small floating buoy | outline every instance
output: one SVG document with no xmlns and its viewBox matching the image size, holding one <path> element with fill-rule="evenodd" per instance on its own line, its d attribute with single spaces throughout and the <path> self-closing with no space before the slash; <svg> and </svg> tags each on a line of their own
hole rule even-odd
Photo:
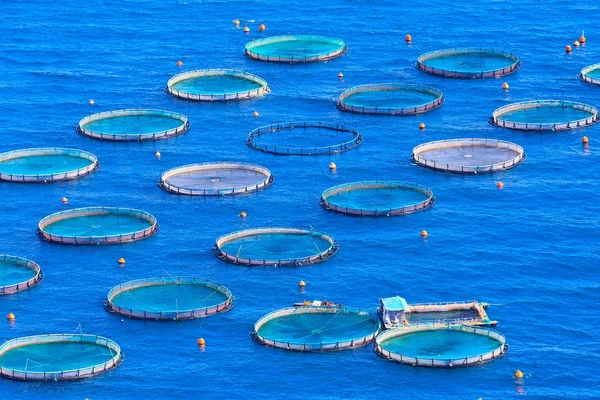
<svg viewBox="0 0 600 400">
<path fill-rule="evenodd" d="M 159 158 L 161 157 L 161 153 L 158 151 L 156 151 L 155 154 L 156 157 Z"/>
<path fill-rule="evenodd" d="M 342 72 L 339 72 L 337 76 L 340 78 L 343 78 L 344 76 Z"/>
<path fill-rule="evenodd" d="M 590 141 L 589 140 L 587 136 L 583 136 L 581 142 L 582 140 L 582 143 L 586 144 Z"/>
<path fill-rule="evenodd" d="M 62 201 L 63 204 L 67 204 L 68 203 L 68 199 L 66 197 L 62 197 L 61 201 Z"/>
<path fill-rule="evenodd" d="M 256 111 L 254 111 L 253 115 L 254 117 L 258 117 L 259 115 L 260 114 Z"/>
<path fill-rule="evenodd" d="M 298 284 L 299 287 L 305 287 L 306 285 L 306 284 L 302 279 Z"/>
<path fill-rule="evenodd" d="M 264 24 L 260 24 L 259 29 L 261 31 L 265 31 L 266 27 Z"/>
<path fill-rule="evenodd" d="M 236 19 L 232 22 L 236 25 L 239 25 L 240 23 L 241 22 L 237 19 Z"/>
<path fill-rule="evenodd" d="M 497 188 L 502 189 L 503 187 L 504 186 L 502 182 L 497 182 L 497 185 L 496 183 Z"/>
<path fill-rule="evenodd" d="M 126 261 L 122 256 L 120 259 L 119 257 L 118 263 L 122 265 L 126 263 Z"/>
<path fill-rule="evenodd" d="M 419 127 L 421 130 L 425 129 L 425 124 L 424 123 L 420 123 L 419 126 Z"/>
<path fill-rule="evenodd" d="M 509 89 L 509 84 L 506 82 L 505 81 L 502 85 L 502 89 L 507 90 Z"/>
<path fill-rule="evenodd" d="M 246 33 L 249 33 L 250 31 L 249 27 L 247 26 L 245 26 L 243 30 L 245 34 Z"/>
<path fill-rule="evenodd" d="M 576 41 L 573 42 L 573 46 L 578 47 L 580 46 L 580 42 L 576 40 Z"/>
<path fill-rule="evenodd" d="M 579 39 L 579 42 L 582 44 L 586 43 L 586 37 L 584 35 L 584 31 L 582 31 L 582 33 Z"/>
<path fill-rule="evenodd" d="M 14 321 L 16 318 L 14 314 L 13 313 L 9 313 L 7 316 L 7 319 L 10 321 Z"/>
<path fill-rule="evenodd" d="M 517 379 L 521 379 L 525 376 L 524 375 L 521 370 L 517 369 L 515 373 L 514 372 L 514 377 Z"/>
<path fill-rule="evenodd" d="M 426 238 L 428 236 L 428 232 L 426 230 L 422 230 L 420 234 L 422 236 L 420 237 Z"/>
<path fill-rule="evenodd" d="M 89 102 L 90 105 L 94 105 L 95 103 L 93 99 L 90 99 Z"/>
<path fill-rule="evenodd" d="M 124 319 L 121 319 L 121 323 L 124 323 Z"/>
<path fill-rule="evenodd" d="M 177 61 L 177 66 L 181 67 L 182 65 L 183 67 L 183 62 L 181 61 Z"/>
<path fill-rule="evenodd" d="M 242 218 L 245 218 L 247 215 L 248 214 L 244 211 L 243 211 L 238 215 Z"/>
<path fill-rule="evenodd" d="M 409 34 L 408 33 L 405 37 L 405 41 L 407 42 L 411 42 L 412 40 L 412 36 Z"/>
<path fill-rule="evenodd" d="M 205 341 L 203 338 L 200 338 L 197 340 L 197 344 L 200 346 L 204 346 L 206 342 Z"/>
<path fill-rule="evenodd" d="M 330 161 L 329 168 L 329 169 L 334 170 L 337 168 L 336 164 L 332 161 L 331 163 Z"/>
<path fill-rule="evenodd" d="M 566 53 L 571 53 L 572 51 L 572 47 L 569 45 L 567 45 L 565 51 L 566 49 Z"/>
</svg>

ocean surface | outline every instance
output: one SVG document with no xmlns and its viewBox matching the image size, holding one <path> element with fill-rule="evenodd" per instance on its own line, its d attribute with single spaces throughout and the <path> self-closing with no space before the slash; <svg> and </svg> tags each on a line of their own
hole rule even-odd
<svg viewBox="0 0 600 400">
<path fill-rule="evenodd" d="M 43 146 L 74 147 L 95 153 L 102 169 L 77 181 L 49 184 L 0 184 L 0 252 L 36 260 L 46 274 L 43 283 L 28 291 L 0 298 L 0 340 L 45 333 L 86 333 L 107 336 L 120 344 L 126 360 L 119 368 L 94 378 L 73 382 L 22 382 L 0 379 L 0 399 L 253 399 L 264 398 L 371 399 L 384 397 L 464 399 L 549 398 L 600 398 L 599 354 L 600 242 L 600 127 L 552 133 L 527 133 L 492 127 L 487 121 L 494 109 L 508 103 L 536 99 L 565 99 L 600 106 L 600 88 L 578 81 L 579 69 L 600 61 L 600 3 L 550 0 L 446 2 L 250 0 L 238 1 L 39 1 L 32 2 L 4 1 L 0 15 L 0 151 Z M 380 297 L 403 295 L 409 303 L 474 299 L 491 303 L 488 313 L 511 345 L 507 356 L 478 368 L 444 370 L 417 368 L 392 363 L 378 357 L 370 347 L 328 354 L 303 354 L 262 347 L 248 337 L 255 321 L 268 312 L 302 300 L 324 299 L 375 311 Z M 110 288 L 125 281 L 168 274 L 205 277 L 226 285 L 237 298 L 232 311 L 202 319 L 175 323 L 128 320 L 105 312 L 102 304 Z M 236 230 L 267 226 L 313 227 L 333 235 L 341 246 L 336 256 L 318 265 L 295 268 L 248 268 L 220 262 L 210 251 L 216 237 Z M 144 209 L 158 218 L 161 231 L 150 239 L 124 245 L 71 247 L 43 242 L 36 236 L 37 223 L 45 216 L 71 207 L 118 206 Z M 438 199 L 433 208 L 407 216 L 387 218 L 357 218 L 326 211 L 317 204 L 322 191 L 337 184 L 372 179 L 411 181 L 431 187 Z M 415 166 L 409 160 L 412 148 L 422 142 L 461 137 L 483 137 L 513 141 L 525 147 L 528 160 L 507 172 L 476 176 L 450 175 Z M 258 152 L 244 144 L 249 131 L 262 124 L 316 119 L 350 126 L 362 132 L 365 142 L 356 149 L 331 157 L 285 157 Z M 276 175 L 273 186 L 247 196 L 208 198 L 180 196 L 162 191 L 156 184 L 163 171 L 189 162 L 238 161 L 262 164 Z M 110 143 L 79 136 L 74 129 L 80 119 L 95 112 L 134 107 L 165 109 L 186 114 L 192 130 L 176 138 L 154 142 Z M 370 116 L 340 112 L 334 104 L 338 94 L 354 85 L 385 82 L 422 83 L 443 90 L 447 102 L 434 112 L 412 117 Z M 257 100 L 211 104 L 183 101 L 165 93 L 164 87 L 171 75 L 198 68 L 239 68 L 265 77 L 273 92 Z M 460 46 L 500 47 L 520 55 L 524 68 L 507 78 L 469 81 L 439 78 L 417 71 L 412 64 L 424 52 Z M 345 56 L 328 62 L 303 65 L 272 64 L 247 59 L 242 53 L 245 43 L 256 38 L 288 33 L 325 35 L 345 39 L 350 51 Z M 587 44 L 565 55 L 564 47 L 578 38 L 585 29 Z M 251 22 L 248 36 L 231 22 L 236 19 Z M 518 367 L 526 374 L 523 382 L 516 382 L 512 375 Z M 11 311 L 17 316 L 13 326 L 3 319 Z M 583 134 L 591 138 L 588 150 L 580 144 Z M 195 343 L 200 336 L 207 341 L 202 352 Z M 299 280 L 306 281 L 305 294 L 298 291 Z M 334 174 L 327 167 L 332 160 L 338 165 Z M 500 89 L 504 80 L 511 85 L 507 93 Z M 405 34 L 412 34 L 412 45 L 404 43 Z M 430 233 L 425 241 L 419 235 L 423 228 Z M 116 261 L 122 256 L 128 261 L 123 268 Z M 267 30 L 260 34 L 258 24 L 265 23 Z"/>
</svg>

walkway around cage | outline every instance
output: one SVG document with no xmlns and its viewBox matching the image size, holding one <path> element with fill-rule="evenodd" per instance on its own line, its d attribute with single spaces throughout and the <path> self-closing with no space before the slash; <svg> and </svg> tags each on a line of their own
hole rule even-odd
<svg viewBox="0 0 600 400">
<path fill-rule="evenodd" d="M 508 345 L 504 336 L 493 329 L 475 326 L 440 323 L 417 323 L 398 328 L 390 329 L 383 332 L 376 338 L 374 350 L 378 355 L 385 359 L 396 362 L 413 366 L 445 368 L 477 366 L 504 356 L 508 351 Z M 384 349 L 381 344 L 386 341 L 401 336 L 413 333 L 438 330 L 451 330 L 486 336 L 499 342 L 500 346 L 492 351 L 481 354 L 459 358 L 452 358 L 448 359 L 404 356 Z"/>
<path fill-rule="evenodd" d="M 379 321 L 375 318 L 374 325 L 376 325 L 376 329 L 368 335 L 354 338 L 349 340 L 330 342 L 322 342 L 318 344 L 296 343 L 292 343 L 288 341 L 279 341 L 265 337 L 259 334 L 259 330 L 267 323 L 278 318 L 299 314 L 328 314 L 351 313 L 369 315 L 371 314 L 360 309 L 344 306 L 305 306 L 303 307 L 290 307 L 277 310 L 269 313 L 265 315 L 256 322 L 250 336 L 255 342 L 263 345 L 290 351 L 309 352 L 327 352 L 364 347 L 373 341 L 377 336 L 381 328 Z"/>
<path fill-rule="evenodd" d="M 227 69 L 205 69 L 203 70 L 198 70 L 181 73 L 170 78 L 167 83 L 165 90 L 172 95 L 186 100 L 201 101 L 230 101 L 243 100 L 261 96 L 269 91 L 266 80 L 256 75 L 242 71 Z M 250 90 L 246 90 L 233 93 L 211 94 L 212 93 L 195 94 L 175 89 L 172 86 L 183 81 L 205 77 L 216 76 L 224 76 L 226 75 L 243 79 L 259 84 L 260 87 Z"/>
<path fill-rule="evenodd" d="M 596 123 L 600 120 L 597 109 L 586 104 L 577 102 L 560 100 L 532 100 L 505 105 L 495 110 L 489 120 L 489 123 L 495 126 L 516 130 L 533 131 L 557 131 L 581 128 L 590 126 Z M 564 122 L 542 123 L 532 123 L 503 120 L 502 116 L 508 113 L 516 111 L 523 111 L 531 109 L 537 109 L 541 107 L 557 107 L 583 111 L 590 114 L 590 116 L 582 119 Z"/>
<path fill-rule="evenodd" d="M 164 277 L 160 278 L 150 278 L 135 280 L 123 283 L 111 289 L 108 294 L 104 306 L 108 312 L 125 316 L 135 319 L 165 321 L 194 319 L 201 318 L 215 314 L 229 311 L 234 305 L 235 299 L 228 288 L 218 283 L 193 277 Z M 194 285 L 202 285 L 212 289 L 225 295 L 227 300 L 213 306 L 188 310 L 178 310 L 174 312 L 163 311 L 157 312 L 142 310 L 127 309 L 118 306 L 112 301 L 120 294 L 140 288 L 155 286 L 164 286 L 173 284 Z"/>
<path fill-rule="evenodd" d="M 244 54 L 251 59 L 260 61 L 284 63 L 301 63 L 325 61 L 340 57 L 347 53 L 348 49 L 343 40 L 339 39 L 310 35 L 283 35 L 253 40 L 245 45 Z M 256 50 L 257 47 L 295 41 L 302 41 L 325 42 L 335 45 L 337 49 L 333 51 L 321 54 L 313 55 L 306 55 L 298 57 L 294 57 L 294 55 L 288 56 L 261 54 Z"/>
<path fill-rule="evenodd" d="M 158 232 L 159 228 L 158 222 L 154 216 L 144 211 L 129 208 L 111 207 L 87 207 L 68 210 L 52 214 L 42 219 L 38 225 L 37 234 L 42 240 L 61 244 L 77 245 L 106 244 L 114 244 L 130 242 L 144 239 L 154 235 Z M 60 235 L 46 232 L 45 228 L 54 223 L 68 219 L 80 217 L 99 216 L 104 216 L 110 214 L 123 215 L 147 221 L 150 226 L 142 230 L 117 234 L 98 236 Z"/>
<path fill-rule="evenodd" d="M 420 70 L 431 74 L 447 78 L 464 79 L 474 79 L 497 78 L 510 74 L 519 70 L 522 65 L 519 57 L 511 53 L 501 49 L 471 48 L 455 48 L 453 49 L 446 49 L 429 52 L 421 55 L 417 60 L 415 67 Z M 463 55 L 464 54 L 469 55 L 473 54 L 484 55 L 488 55 L 492 57 L 503 57 L 512 61 L 512 64 L 505 68 L 497 69 L 468 72 L 456 71 L 431 67 L 426 65 L 426 61 L 443 57 Z"/>
<path fill-rule="evenodd" d="M 435 204 L 436 198 L 431 189 L 425 186 L 414 183 L 391 181 L 362 181 L 358 182 L 346 183 L 329 188 L 322 193 L 319 203 L 324 209 L 348 215 L 359 216 L 390 216 L 403 215 L 427 209 Z M 426 196 L 425 200 L 417 203 L 396 208 L 386 208 L 370 210 L 337 205 L 331 202 L 331 197 L 341 193 L 353 191 L 365 190 L 392 189 L 411 190 L 422 194 Z"/>
<path fill-rule="evenodd" d="M 16 150 L 3 153 L 0 154 L 0 163 L 10 160 L 20 158 L 40 156 L 61 156 L 74 157 L 87 160 L 91 163 L 85 167 L 53 173 L 41 174 L 13 174 L 0 171 L 0 181 L 5 181 L 19 183 L 47 183 L 71 180 L 87 175 L 99 169 L 100 165 L 97 158 L 94 154 L 82 150 L 65 148 L 30 148 L 28 149 Z"/>
<path fill-rule="evenodd" d="M 217 258 L 230 263 L 248 266 L 272 266 L 281 267 L 311 265 L 322 262 L 335 255 L 339 249 L 339 244 L 334 238 L 326 233 L 313 230 L 309 230 L 296 228 L 255 228 L 235 232 L 219 237 L 213 246 L 213 251 Z M 265 234 L 298 235 L 310 236 L 318 238 L 329 243 L 329 247 L 324 250 L 319 250 L 314 254 L 307 257 L 278 259 L 256 259 L 240 257 L 239 252 L 234 255 L 223 250 L 223 246 L 227 243 L 243 238 L 262 235 Z"/>
<path fill-rule="evenodd" d="M 597 63 L 583 68 L 578 76 L 579 79 L 585 82 L 592 83 L 590 84 L 600 85 L 600 63 Z M 594 77 L 590 76 L 593 71 L 597 74 L 597 78 L 595 75 Z"/>
<path fill-rule="evenodd" d="M 283 123 L 273 124 L 256 128 L 250 132 L 246 142 L 248 146 L 259 151 L 272 154 L 281 155 L 311 156 L 316 155 L 328 155 L 340 153 L 357 147 L 362 143 L 363 137 L 357 130 L 346 127 L 342 124 L 331 125 L 320 122 L 291 122 Z M 311 128 L 323 129 L 351 134 L 353 138 L 342 143 L 328 146 L 302 147 L 278 146 L 259 143 L 259 138 L 263 135 L 287 130 L 300 129 L 306 129 Z"/>
<path fill-rule="evenodd" d="M 424 143 L 415 147 L 411 155 L 411 161 L 419 165 L 438 171 L 468 174 L 478 174 L 492 172 L 503 171 L 514 167 L 525 161 L 526 155 L 522 147 L 514 143 L 501 140 L 481 138 L 466 138 L 462 139 L 457 139 L 441 140 Z M 465 165 L 445 163 L 430 159 L 421 154 L 430 151 L 456 148 L 464 146 L 471 147 L 490 147 L 500 149 L 506 149 L 514 151 L 517 155 L 505 161 L 490 164 L 474 165 Z"/>
<path fill-rule="evenodd" d="M 337 103 L 338 108 L 344 111 L 355 113 L 381 115 L 399 116 L 414 115 L 428 112 L 440 107 L 444 104 L 445 98 L 440 90 L 425 85 L 401 83 L 402 84 L 369 84 L 356 86 L 346 90 L 339 97 Z M 361 93 L 370 92 L 384 92 L 390 91 L 419 92 L 433 97 L 434 99 L 423 104 L 418 104 L 413 106 L 399 107 L 376 107 L 354 106 L 343 102 L 351 96 Z"/>
<path fill-rule="evenodd" d="M 96 139 L 108 141 L 148 141 L 165 139 L 186 133 L 190 129 L 190 124 L 186 116 L 182 114 L 170 111 L 149 109 L 123 109 L 121 110 L 108 111 L 89 115 L 81 120 L 75 130 L 81 135 Z M 145 117 L 143 116 L 154 117 L 170 118 L 181 121 L 181 125 L 175 128 L 156 132 L 133 134 L 135 133 L 115 134 L 105 133 L 88 129 L 85 127 L 94 122 L 119 117 Z"/>
<path fill-rule="evenodd" d="M 39 284 L 43 280 L 44 274 L 39 265 L 35 262 L 21 257 L 9 255 L 0 255 L 0 262 L 7 262 L 16 264 L 30 269 L 34 272 L 34 276 L 26 281 L 0 286 L 0 295 L 10 295 L 30 288 Z"/>
<path fill-rule="evenodd" d="M 80 368 L 58 371 L 31 372 L 31 371 L 0 367 L 0 376 L 10 379 L 28 381 L 64 381 L 75 380 L 92 377 L 106 372 L 121 365 L 124 360 L 124 355 L 121 351 L 120 346 L 112 340 L 101 336 L 82 334 L 49 334 L 45 335 L 29 336 L 9 340 L 0 346 L 0 358 L 10 351 L 21 347 L 57 343 L 71 343 L 92 344 L 107 347 L 113 355 L 111 359 L 101 364 L 93 365 Z"/>
</svg>

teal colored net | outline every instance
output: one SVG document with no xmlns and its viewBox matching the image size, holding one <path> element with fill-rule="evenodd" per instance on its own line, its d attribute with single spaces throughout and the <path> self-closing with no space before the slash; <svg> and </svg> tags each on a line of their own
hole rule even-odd
<svg viewBox="0 0 600 400">
<path fill-rule="evenodd" d="M 540 105 L 540 107 L 519 109 L 505 113 L 497 119 L 501 121 L 535 124 L 558 124 L 585 119 L 591 117 L 593 114 L 589 111 L 568 106 L 550 105 Z"/>
<path fill-rule="evenodd" d="M 328 249 L 331 245 L 328 241 L 310 234 L 303 235 L 275 233 L 265 233 L 239 238 L 226 243 L 220 248 L 225 252 L 229 254 L 234 254 L 239 257 L 244 258 L 260 260 L 273 260 L 286 259 L 305 258 L 319 253 Z"/>
<path fill-rule="evenodd" d="M 521 68 L 521 63 L 518 57 L 513 54 L 500 49 L 470 48 L 458 48 L 456 49 L 447 49 L 435 51 L 423 54 L 418 59 L 416 66 L 419 69 L 432 74 L 453 78 L 489 78 L 498 77 L 509 74 Z"/>
<path fill-rule="evenodd" d="M 421 113 L 429 111 L 441 106 L 444 101 L 443 93 L 437 89 L 426 86 L 411 84 L 374 84 L 357 86 L 344 91 L 339 97 L 338 106 L 341 110 L 359 113 L 376 114 L 401 115 L 409 115 Z"/>
<path fill-rule="evenodd" d="M 109 117 L 97 120 L 85 125 L 85 129 L 110 135 L 125 135 L 129 134 L 133 135 L 148 134 L 175 129 L 183 124 L 181 121 L 167 116 L 150 114 L 148 115 L 130 115 Z"/>
<path fill-rule="evenodd" d="M 0 161 L 0 174 L 25 175 L 42 175 L 57 174 L 88 167 L 94 163 L 91 160 L 67 154 L 54 154 L 50 155 L 34 155 L 15 158 Z"/>
<path fill-rule="evenodd" d="M 230 75 L 213 75 L 211 76 L 204 76 L 192 78 L 175 83 L 172 88 L 178 91 L 189 93 L 195 95 L 217 95 L 232 94 L 260 89 L 262 85 L 256 82 L 236 76 Z"/>
<path fill-rule="evenodd" d="M 247 56 L 251 58 L 265 61 L 284 62 L 301 62 L 325 60 L 337 57 L 345 53 L 346 49 L 345 43 L 339 39 L 317 36 L 295 35 L 289 35 L 285 36 L 278 36 L 255 40 L 249 43 L 245 46 Z"/>
<path fill-rule="evenodd" d="M 78 236 L 86 237 L 91 236 L 112 236 L 142 231 L 152 226 L 151 222 L 133 215 L 110 213 L 105 214 L 98 214 L 86 216 L 77 216 L 56 221 L 44 227 L 45 232 L 52 235 L 73 237 Z"/>
<path fill-rule="evenodd" d="M 14 285 L 23 282 L 25 282 L 33 278 L 37 275 L 37 271 L 27 266 L 27 264 L 10 259 L 0 259 L 0 287 L 5 286 Z"/>
</svg>

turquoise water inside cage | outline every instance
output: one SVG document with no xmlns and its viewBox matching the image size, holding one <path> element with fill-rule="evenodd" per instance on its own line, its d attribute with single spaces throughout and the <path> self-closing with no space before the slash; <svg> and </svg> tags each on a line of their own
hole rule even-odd
<svg viewBox="0 0 600 400">
<path fill-rule="evenodd" d="M 0 356 L 0 367 L 9 369 L 24 370 L 31 372 L 55 372 L 73 370 L 102 364 L 112 359 L 115 355 L 110 349 L 104 346 L 93 343 L 69 342 L 61 342 L 59 343 L 35 344 L 15 348 Z"/>
<path fill-rule="evenodd" d="M 333 146 L 347 142 L 353 139 L 353 133 L 315 127 L 310 127 L 306 128 L 300 127 L 295 127 L 292 129 L 282 129 L 264 133 L 259 136 L 254 138 L 253 141 L 257 147 L 261 147 L 266 146 L 270 149 L 277 148 L 277 150 L 283 152 L 287 148 L 292 148 L 296 149 L 305 148 L 309 150 L 312 148 Z"/>
<path fill-rule="evenodd" d="M 274 340 L 278 342 L 316 346 L 323 344 L 332 344 L 359 339 L 369 336 L 376 332 L 378 328 L 378 322 L 369 313 L 345 312 L 336 312 L 334 313 L 297 313 L 275 318 L 267 322 L 258 330 L 258 334 L 270 340 Z"/>
<path fill-rule="evenodd" d="M 600 79 L 600 66 L 586 73 L 585 75 L 590 78 L 595 79 Z"/>
<path fill-rule="evenodd" d="M 546 105 L 542 105 L 538 107 L 511 111 L 497 117 L 501 121 L 527 123 L 565 123 L 571 121 L 575 121 L 590 118 L 593 114 L 587 111 L 570 107 L 566 107 Z"/>
<path fill-rule="evenodd" d="M 300 38 L 292 40 L 286 40 L 269 43 L 254 45 L 250 49 L 251 51 L 262 56 L 289 58 L 298 58 L 322 56 L 341 50 L 343 46 L 339 41 L 322 39 L 317 38 L 305 39 Z"/>
<path fill-rule="evenodd" d="M 429 161 L 433 161 L 444 164 L 473 166 L 480 165 L 489 165 L 510 160 L 518 156 L 519 152 L 509 149 L 491 146 L 479 145 L 477 146 L 461 146 L 440 148 L 419 152 L 419 157 L 427 159 Z"/>
<path fill-rule="evenodd" d="M 238 188 L 249 186 L 253 186 L 267 179 L 267 175 L 257 171 L 241 168 L 220 168 L 216 167 L 214 168 L 197 170 L 193 171 L 178 173 L 167 178 L 166 182 L 171 185 L 181 188 L 200 190 L 201 189 L 215 189 Z"/>
<path fill-rule="evenodd" d="M 227 242 L 221 246 L 222 251 L 232 256 L 236 256 L 240 258 L 256 260 L 267 260 L 276 261 L 282 259 L 286 260 L 309 257 L 320 253 L 327 250 L 331 245 L 328 241 L 311 234 L 262 233 L 235 239 Z"/>
<path fill-rule="evenodd" d="M 86 167 L 94 163 L 88 159 L 71 155 L 57 154 L 52 155 L 40 155 L 26 156 L 0 161 L 0 173 L 18 175 L 41 175 L 62 173 L 75 170 Z"/>
<path fill-rule="evenodd" d="M 179 91 L 196 95 L 215 95 L 232 94 L 260 89 L 262 85 L 251 80 L 232 75 L 226 74 L 224 75 L 209 75 L 187 79 L 173 84 L 172 88 Z"/>
<path fill-rule="evenodd" d="M 480 355 L 500 348 L 501 344 L 498 340 L 482 335 L 456 330 L 446 330 L 442 329 L 411 333 L 386 340 L 380 344 L 384 350 L 400 355 L 411 357 L 430 359 L 452 359 L 470 357 Z"/>
<path fill-rule="evenodd" d="M 424 193 L 419 191 L 400 187 L 394 187 L 390 188 L 368 189 L 360 189 L 344 191 L 326 197 L 327 202 L 336 206 L 344 208 L 345 207 L 356 210 L 366 210 L 370 211 L 392 209 L 397 209 L 418 204 L 427 200 L 429 196 Z"/>
<path fill-rule="evenodd" d="M 5 286 L 12 285 L 27 281 L 32 278 L 36 276 L 36 271 L 30 268 L 25 265 L 18 263 L 14 261 L 6 260 L 0 260 L 0 286 Z"/>
<path fill-rule="evenodd" d="M 153 312 L 172 312 L 202 309 L 220 304 L 228 300 L 228 296 L 219 290 L 200 283 L 196 284 L 183 284 L 169 283 L 162 285 L 155 285 L 147 286 L 125 291 L 118 294 L 111 301 L 114 305 L 124 309 L 131 310 Z"/>
<path fill-rule="evenodd" d="M 99 133 L 114 135 L 151 134 L 157 132 L 162 132 L 178 128 L 184 124 L 181 120 L 167 116 L 159 115 L 146 114 L 144 115 L 138 115 L 116 116 L 101 119 L 85 124 L 84 127 L 87 130 Z"/>
<path fill-rule="evenodd" d="M 501 55 L 489 53 L 459 53 L 430 59 L 423 62 L 424 65 L 437 69 L 458 72 L 477 72 L 497 70 L 506 68 L 512 65 L 515 61 Z"/>
<path fill-rule="evenodd" d="M 149 221 L 131 215 L 123 214 L 110 213 L 106 214 L 101 214 L 68 218 L 54 222 L 43 228 L 44 232 L 55 235 L 73 237 L 106 236 L 117 235 L 142 231 L 148 228 L 152 225 Z"/>
<path fill-rule="evenodd" d="M 429 93 L 416 90 L 381 90 L 379 91 L 366 91 L 353 94 L 344 99 L 343 102 L 346 105 L 356 107 L 383 108 L 396 108 L 415 107 L 427 104 L 436 100 L 437 96 Z"/>
</svg>

